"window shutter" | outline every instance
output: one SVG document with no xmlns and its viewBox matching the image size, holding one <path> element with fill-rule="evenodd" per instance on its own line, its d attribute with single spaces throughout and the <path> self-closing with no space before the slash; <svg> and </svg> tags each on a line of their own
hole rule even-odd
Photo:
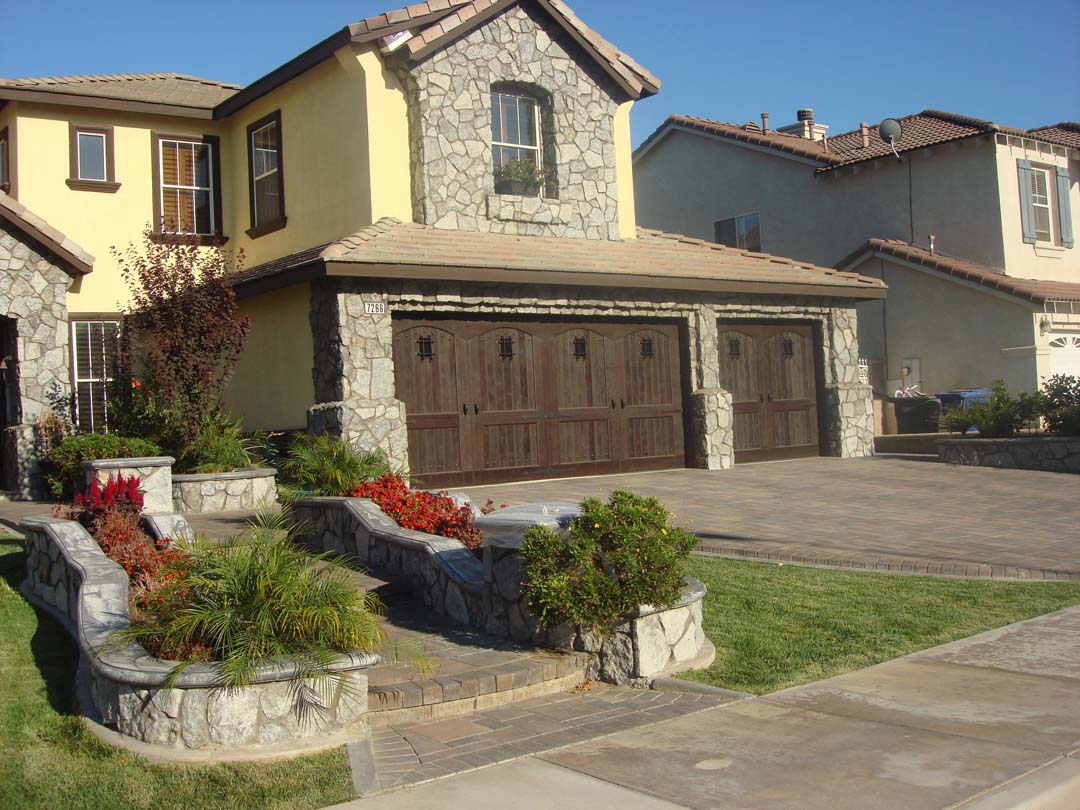
<svg viewBox="0 0 1080 810">
<path fill-rule="evenodd" d="M 1026 160 L 1017 160 L 1021 208 L 1021 217 L 1023 241 L 1030 244 L 1036 244 L 1034 208 L 1033 204 L 1031 170 L 1030 162 Z"/>
<path fill-rule="evenodd" d="M 1074 247 L 1073 225 L 1071 215 L 1070 192 L 1070 177 L 1068 169 L 1064 167 L 1057 167 L 1056 171 L 1057 183 L 1057 197 L 1061 242 L 1063 247 L 1068 248 Z"/>
</svg>

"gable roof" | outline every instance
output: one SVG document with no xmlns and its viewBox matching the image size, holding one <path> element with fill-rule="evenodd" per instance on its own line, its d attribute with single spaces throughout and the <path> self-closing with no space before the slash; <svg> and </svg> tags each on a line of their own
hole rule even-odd
<svg viewBox="0 0 1080 810">
<path fill-rule="evenodd" d="M 223 103 L 215 112 L 215 118 L 228 115 L 328 58 L 345 45 L 375 43 L 385 59 L 397 58 L 415 64 L 512 6 L 519 4 L 522 0 L 428 0 L 373 16 L 347 26 L 247 87 Z M 637 62 L 583 23 L 562 0 L 532 0 L 558 25 L 569 34 L 611 79 L 633 100 L 658 93 L 660 81 Z M 383 38 L 406 32 L 411 36 L 395 48 Z"/>
<path fill-rule="evenodd" d="M 271 284 L 278 286 L 321 275 L 348 275 L 369 277 L 550 284 L 699 291 L 817 295 L 851 298 L 883 298 L 885 285 L 876 279 L 765 254 L 753 253 L 688 237 L 639 228 L 637 240 L 610 241 L 510 235 L 440 229 L 386 218 L 337 242 L 280 259 L 243 272 L 233 279 L 234 287 L 255 289 L 278 276 Z"/>
<path fill-rule="evenodd" d="M 892 257 L 947 275 L 962 279 L 1031 303 L 1044 304 L 1048 301 L 1080 301 L 1080 283 L 1073 283 L 1021 278 L 1006 275 L 994 268 L 964 259 L 941 254 L 898 240 L 872 238 L 837 264 L 838 269 L 852 267 L 868 255 L 880 255 Z"/>
<path fill-rule="evenodd" d="M 815 170 L 820 173 L 891 155 L 893 149 L 879 138 L 875 126 L 870 127 L 869 146 L 863 147 L 861 128 L 838 134 L 817 141 L 772 130 L 763 133 L 756 123 L 736 124 L 686 116 L 673 115 L 638 148 L 639 155 L 672 128 L 688 129 L 770 148 L 793 155 L 818 161 L 822 165 Z M 903 127 L 903 135 L 896 148 L 899 154 L 992 133 L 1031 137 L 1080 149 L 1080 125 L 1065 123 L 1036 130 L 1023 130 L 949 112 L 928 109 L 898 119 Z M 1071 137 L 1074 143 L 1064 142 Z"/>
<path fill-rule="evenodd" d="M 1031 136 L 1045 141 L 1075 149 L 1080 149 L 1080 122 L 1062 122 L 1057 124 L 1034 128 L 1027 131 Z"/>
<path fill-rule="evenodd" d="M 0 217 L 43 246 L 61 260 L 61 267 L 73 277 L 88 274 L 93 270 L 94 257 L 61 232 L 4 192 L 0 191 Z"/>
<path fill-rule="evenodd" d="M 0 77 L 0 98 L 29 100 L 120 109 L 137 109 L 206 118 L 210 118 L 215 107 L 239 90 L 240 86 L 177 73 L 137 73 L 129 74 L 56 76 L 7 79 Z"/>
</svg>

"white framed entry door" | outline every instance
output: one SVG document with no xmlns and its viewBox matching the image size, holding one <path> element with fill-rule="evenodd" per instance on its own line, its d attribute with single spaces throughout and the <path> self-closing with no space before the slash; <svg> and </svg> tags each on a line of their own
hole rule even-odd
<svg viewBox="0 0 1080 810">
<path fill-rule="evenodd" d="M 1053 338 L 1050 342 L 1050 375 L 1070 375 L 1080 377 L 1080 336 L 1061 336 Z"/>
</svg>

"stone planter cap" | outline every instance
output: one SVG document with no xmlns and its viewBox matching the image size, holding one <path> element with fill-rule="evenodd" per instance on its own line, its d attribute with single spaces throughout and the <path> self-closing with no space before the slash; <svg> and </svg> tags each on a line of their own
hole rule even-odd
<svg viewBox="0 0 1080 810">
<path fill-rule="evenodd" d="M 508 507 L 476 519 L 475 525 L 484 535 L 483 545 L 496 547 L 517 549 L 521 546 L 526 531 L 532 526 L 543 525 L 558 533 L 565 535 L 571 522 L 580 515 L 580 505 L 568 502 L 554 502 L 552 503 L 537 503 Z"/>
<path fill-rule="evenodd" d="M 172 479 L 174 483 L 189 483 L 211 481 L 255 479 L 273 477 L 277 474 L 274 468 L 253 468 L 255 469 L 238 470 L 219 473 L 195 473 L 173 474 Z"/>
<path fill-rule="evenodd" d="M 96 459 L 80 461 L 80 465 L 84 470 L 115 469 L 142 467 L 164 467 L 173 465 L 175 461 L 173 457 L 164 456 L 162 457 L 140 457 L 109 459 Z"/>
</svg>

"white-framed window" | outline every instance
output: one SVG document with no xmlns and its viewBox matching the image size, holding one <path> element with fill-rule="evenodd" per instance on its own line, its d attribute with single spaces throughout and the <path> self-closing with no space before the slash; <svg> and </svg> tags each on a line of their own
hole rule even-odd
<svg viewBox="0 0 1080 810">
<path fill-rule="evenodd" d="M 1037 241 L 1048 242 L 1054 242 L 1052 226 L 1051 184 L 1049 170 L 1036 166 L 1032 166 L 1030 171 L 1031 193 L 1032 204 L 1034 213 L 1034 228 Z"/>
<path fill-rule="evenodd" d="M 715 241 L 720 244 L 755 252 L 762 252 L 763 244 L 759 211 L 717 221 L 714 224 Z"/>
<path fill-rule="evenodd" d="M 75 394 L 74 420 L 81 430 L 91 432 L 102 432 L 108 430 L 108 388 L 119 352 L 119 334 L 120 324 L 118 320 L 82 321 L 77 320 L 70 323 L 73 379 Z"/>
<path fill-rule="evenodd" d="M 77 135 L 77 179 L 83 180 L 104 181 L 108 180 L 106 165 L 107 146 L 106 135 L 100 132 L 91 132 L 79 131 Z"/>
<path fill-rule="evenodd" d="M 201 235 L 208 236 L 215 234 L 217 215 L 215 208 L 213 162 L 216 158 L 212 144 L 202 141 L 175 139 L 162 137 L 157 140 L 159 175 L 158 200 L 162 233 Z"/>
<path fill-rule="evenodd" d="M 541 145 L 541 114 L 537 99 L 529 96 L 507 92 L 493 91 L 491 95 L 492 107 L 492 159 L 496 185 L 496 193 L 538 193 L 542 184 L 544 166 Z"/>
<path fill-rule="evenodd" d="M 277 111 L 248 126 L 248 147 L 249 159 L 251 211 L 251 229 L 270 228 L 284 224 L 285 214 L 282 169 L 281 111 Z"/>
</svg>

